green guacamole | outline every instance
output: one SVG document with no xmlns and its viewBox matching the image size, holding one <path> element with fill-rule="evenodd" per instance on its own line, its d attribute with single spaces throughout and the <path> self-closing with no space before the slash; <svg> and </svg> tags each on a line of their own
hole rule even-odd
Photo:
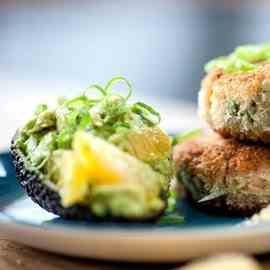
<svg viewBox="0 0 270 270">
<path fill-rule="evenodd" d="M 267 61 L 270 59 L 270 43 L 262 43 L 264 44 L 250 45 L 244 45 L 237 47 L 230 55 L 218 57 L 208 62 L 205 66 L 205 70 L 207 73 L 214 68 L 223 68 L 224 72 L 229 74 L 232 73 L 246 72 L 254 70 L 260 62 Z"/>
<path fill-rule="evenodd" d="M 61 196 L 61 192 L 66 189 L 65 184 L 65 171 L 69 170 L 71 154 L 77 151 L 74 146 L 74 137 L 79 137 L 78 132 L 86 139 L 89 134 L 89 144 L 98 144 L 92 147 L 99 155 L 102 150 L 107 161 L 119 159 L 117 166 L 133 166 L 131 173 L 125 174 L 134 177 L 137 173 L 142 184 L 127 185 L 101 186 L 90 184 L 79 203 L 89 206 L 95 215 L 104 216 L 109 213 L 124 217 L 140 217 L 147 215 L 158 214 L 166 204 L 162 198 L 162 192 L 166 191 L 173 173 L 171 139 L 163 130 L 159 128 L 160 116 L 158 112 L 151 107 L 141 102 L 130 104 L 128 101 L 132 92 L 130 83 L 124 77 L 116 77 L 109 81 L 106 86 L 92 85 L 80 95 L 72 99 L 60 98 L 56 106 L 50 107 L 44 103 L 37 107 L 31 119 L 19 130 L 17 138 L 16 145 L 23 154 L 29 167 L 40 174 L 46 181 L 55 186 Z M 113 85 L 119 81 L 124 82 L 127 86 L 128 92 L 126 96 L 113 92 Z M 140 171 L 145 169 L 145 173 Z M 145 178 L 145 182 L 141 180 Z"/>
</svg>

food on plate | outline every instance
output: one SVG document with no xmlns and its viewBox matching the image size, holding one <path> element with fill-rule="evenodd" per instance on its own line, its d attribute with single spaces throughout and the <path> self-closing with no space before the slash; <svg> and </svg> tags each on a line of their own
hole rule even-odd
<svg viewBox="0 0 270 270">
<path fill-rule="evenodd" d="M 186 266 L 179 268 L 179 270 L 233 270 L 262 270 L 262 269 L 256 261 L 252 258 L 244 255 L 238 254 L 227 254 L 223 255 L 218 255 L 214 257 L 212 257 L 196 262 L 194 262 Z"/>
<path fill-rule="evenodd" d="M 225 137 L 233 137 L 239 140 L 270 143 L 270 43 L 265 44 L 251 45 L 246 45 L 238 47 L 228 56 L 219 57 L 209 62 L 205 67 L 207 74 L 202 82 L 201 89 L 199 95 L 199 113 L 203 119 L 207 121 L 211 128 Z"/>
<path fill-rule="evenodd" d="M 151 107 L 141 102 L 130 104 L 128 100 L 131 94 L 131 85 L 124 77 L 116 77 L 109 81 L 106 86 L 92 85 L 82 94 L 70 99 L 59 99 L 56 106 L 50 107 L 45 104 L 39 105 L 32 117 L 17 132 L 12 141 L 11 149 L 18 180 L 31 198 L 43 208 L 62 217 L 74 219 L 91 219 L 132 220 L 136 221 L 155 219 L 163 213 L 166 207 L 168 191 L 174 168 L 172 160 L 171 138 L 159 127 L 160 115 Z M 129 92 L 126 96 L 113 92 L 113 85 L 120 81 L 126 83 Z M 99 94 L 93 95 L 95 91 Z"/>
<path fill-rule="evenodd" d="M 245 226 L 249 226 L 258 225 L 259 223 L 268 222 L 270 221 L 270 205 L 269 205 L 266 207 L 259 211 L 261 212 L 256 213 L 253 215 L 247 220 L 242 224 Z"/>
<path fill-rule="evenodd" d="M 244 144 L 233 139 L 225 139 L 219 135 L 214 133 L 204 134 L 194 139 L 187 140 L 184 142 L 175 146 L 174 153 L 174 159 L 176 166 L 176 171 L 179 182 L 183 184 L 187 192 L 188 196 L 195 205 L 207 211 L 211 211 L 222 214 L 235 214 L 245 216 L 251 215 L 259 211 L 270 203 L 270 148 L 264 145 Z"/>
</svg>

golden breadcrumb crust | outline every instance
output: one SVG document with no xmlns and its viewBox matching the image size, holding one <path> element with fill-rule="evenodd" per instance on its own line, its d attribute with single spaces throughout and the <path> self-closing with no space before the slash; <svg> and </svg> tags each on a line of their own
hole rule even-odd
<svg viewBox="0 0 270 270">
<path fill-rule="evenodd" d="M 210 194 L 212 189 L 226 190 L 226 199 L 223 205 L 218 204 L 218 207 L 227 208 L 231 211 L 247 213 L 251 214 L 258 211 L 263 207 L 270 203 L 270 148 L 265 146 L 252 144 L 244 144 L 232 139 L 225 139 L 216 134 L 209 134 L 193 140 L 187 141 L 175 147 L 174 152 L 174 158 L 176 166 L 176 170 L 178 175 L 180 170 L 185 170 L 191 176 L 189 181 L 194 181 L 199 178 L 203 185 L 203 193 Z M 215 206 L 217 201 L 213 200 Z"/>
<path fill-rule="evenodd" d="M 270 142 L 270 64 L 266 63 L 261 65 L 252 72 L 233 74 L 224 74 L 223 69 L 217 68 L 209 72 L 202 81 L 201 89 L 199 95 L 199 114 L 208 122 L 212 129 L 216 131 L 225 137 L 233 137 L 241 140 Z"/>
</svg>

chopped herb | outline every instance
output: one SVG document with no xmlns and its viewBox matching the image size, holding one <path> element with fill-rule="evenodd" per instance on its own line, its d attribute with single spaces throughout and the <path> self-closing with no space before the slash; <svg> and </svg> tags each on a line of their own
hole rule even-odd
<svg viewBox="0 0 270 270">
<path fill-rule="evenodd" d="M 198 201 L 200 203 L 216 199 L 221 197 L 225 195 L 226 195 L 226 191 L 220 190 L 216 190 L 218 191 L 214 191 L 212 192 L 208 195 L 204 197 Z"/>
<path fill-rule="evenodd" d="M 147 104 L 140 102 L 136 102 L 132 107 L 132 111 L 136 113 L 142 117 L 148 124 L 152 125 L 156 125 L 160 123 L 161 119 L 160 114 Z"/>
<path fill-rule="evenodd" d="M 159 219 L 158 223 L 163 225 L 167 225 L 182 224 L 184 221 L 184 217 L 178 214 L 168 214 L 163 216 Z"/>
<path fill-rule="evenodd" d="M 168 198 L 168 202 L 166 203 L 168 203 L 166 211 L 168 213 L 173 212 L 177 210 L 177 195 L 178 195 L 176 191 L 174 190 L 170 190 L 169 193 Z"/>
<path fill-rule="evenodd" d="M 190 174 L 188 170 L 187 170 L 184 165 L 179 171 L 177 177 L 178 181 L 180 181 L 192 195 L 196 200 L 199 200 L 204 194 L 202 193 L 203 189 L 203 184 L 200 178 L 194 176 Z"/>
<path fill-rule="evenodd" d="M 248 111 L 246 112 L 246 116 L 245 116 L 248 122 L 252 124 L 253 122 L 254 124 L 254 119 L 252 114 Z"/>
<path fill-rule="evenodd" d="M 41 114 L 39 113 L 43 112 L 48 109 L 48 106 L 45 104 L 39 104 L 36 109 L 35 112 L 36 115 Z"/>
<path fill-rule="evenodd" d="M 250 104 L 249 108 L 249 112 L 252 116 L 253 115 L 256 113 L 257 109 L 257 105 L 255 101 L 252 101 Z"/>
<path fill-rule="evenodd" d="M 178 194 L 175 189 L 173 189 L 169 191 L 168 199 L 167 204 L 168 202 L 167 208 L 164 215 L 159 219 L 158 223 L 161 224 L 171 225 L 176 224 L 180 224 L 184 222 L 184 217 L 178 213 L 177 204 L 177 198 Z"/>
<path fill-rule="evenodd" d="M 131 97 L 133 89 L 132 91 L 132 88 L 131 83 L 125 78 L 121 76 L 117 76 L 119 77 L 115 77 L 110 80 L 105 87 L 105 93 L 108 94 L 108 93 L 111 94 L 112 85 L 116 83 L 117 82 L 121 81 L 125 82 L 128 87 L 128 93 L 125 98 L 127 100 Z"/>
<path fill-rule="evenodd" d="M 173 145 L 180 144 L 187 140 L 193 139 L 198 137 L 202 134 L 203 130 L 201 129 L 194 129 L 192 130 L 178 134 L 172 137 L 172 143 Z"/>
<path fill-rule="evenodd" d="M 60 131 L 57 136 L 57 147 L 60 149 L 67 149 L 71 148 L 71 145 L 74 132 L 75 132 L 73 128 L 65 128 Z"/>
<path fill-rule="evenodd" d="M 244 121 L 246 121 L 250 123 L 251 125 L 254 121 L 254 117 L 252 112 L 251 114 L 251 111 L 247 110 L 243 111 L 240 113 L 240 115 Z"/>
<path fill-rule="evenodd" d="M 226 104 L 227 109 L 228 109 L 230 115 L 234 116 L 238 116 L 237 115 L 239 111 L 240 106 L 239 103 L 238 103 L 234 100 L 230 99 L 232 100 L 228 100 Z"/>
<path fill-rule="evenodd" d="M 262 43 L 264 44 L 250 45 L 246 45 L 237 47 L 232 53 L 226 56 L 216 57 L 218 58 L 213 59 L 206 64 L 204 68 L 207 73 L 211 71 L 214 68 L 219 68 L 223 69 L 225 73 L 235 73 L 252 71 L 257 67 L 257 63 L 264 61 L 269 61 L 270 57 L 270 43 Z"/>
</svg>

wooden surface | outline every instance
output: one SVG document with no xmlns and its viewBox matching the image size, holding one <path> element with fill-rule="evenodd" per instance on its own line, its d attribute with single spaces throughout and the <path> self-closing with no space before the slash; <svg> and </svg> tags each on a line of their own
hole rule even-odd
<svg viewBox="0 0 270 270">
<path fill-rule="evenodd" d="M 46 252 L 26 247 L 25 246 L 8 241 L 4 240 L 0 240 L 0 270 L 136 270 L 151 270 L 149 269 L 161 270 L 174 269 L 177 265 L 156 265 L 152 264 L 148 265 L 136 264 L 119 263 L 111 262 L 104 262 L 92 260 L 84 259 L 73 258 L 61 256 Z"/>
<path fill-rule="evenodd" d="M 56 255 L 47 252 L 41 251 L 26 247 L 22 245 L 11 242 L 4 240 L 0 240 L 0 270 L 136 270 L 173 270 L 182 264 L 161 265 L 151 264 L 132 264 L 124 263 L 106 262 L 84 259 L 73 258 Z M 270 270 L 270 254 L 269 255 L 265 255 L 255 258 L 264 266 L 263 270 Z"/>
</svg>

